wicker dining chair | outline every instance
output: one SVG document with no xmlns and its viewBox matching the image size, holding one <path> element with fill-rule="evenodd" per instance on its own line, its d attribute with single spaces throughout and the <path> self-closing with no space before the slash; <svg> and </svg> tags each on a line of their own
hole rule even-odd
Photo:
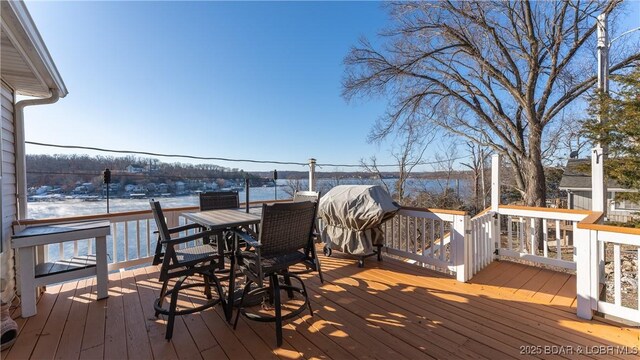
<svg viewBox="0 0 640 360">
<path fill-rule="evenodd" d="M 209 231 L 200 231 L 190 235 L 172 238 L 171 235 L 190 230 L 201 230 L 197 223 L 173 228 L 167 226 L 160 203 L 151 199 L 150 205 L 158 230 L 158 243 L 153 262 L 154 266 L 162 263 L 159 278 L 162 286 L 159 296 L 154 302 L 155 315 L 163 314 L 168 316 L 166 333 L 165 337 L 168 341 L 172 338 L 175 316 L 188 314 L 206 309 L 220 303 L 227 306 L 223 296 L 223 291 L 215 272 L 218 262 L 223 261 L 216 247 L 204 242 L 213 233 Z M 203 305 L 177 310 L 177 302 L 180 291 L 197 286 L 203 288 L 207 300 Z M 186 279 L 196 275 L 202 275 L 200 279 L 185 284 Z M 169 308 L 162 306 L 166 296 L 170 297 Z M 216 289 L 218 297 L 212 297 L 211 290 L 212 284 Z M 172 288 L 168 289 L 170 280 L 178 278 Z M 191 246 L 184 246 L 190 243 L 197 245 Z M 202 244 L 197 242 L 202 239 Z"/>
<path fill-rule="evenodd" d="M 309 191 L 298 191 L 295 192 L 292 200 L 294 203 L 299 202 L 307 201 L 318 202 L 321 196 L 321 192 Z M 315 247 L 312 247 L 307 250 L 311 253 L 309 255 L 313 257 L 314 261 L 314 268 L 318 273 L 322 284 L 324 282 L 321 267 L 320 260 L 317 255 Z M 319 222 L 318 218 L 314 223 L 314 235 L 313 239 L 315 243 L 320 243 L 321 241 L 319 229 L 320 229 Z"/>
<path fill-rule="evenodd" d="M 308 308 L 313 317 L 313 314 L 304 282 L 297 274 L 289 272 L 289 267 L 298 264 L 304 264 L 311 272 L 315 267 L 314 259 L 310 255 L 309 248 L 314 248 L 313 237 L 313 231 L 317 208 L 317 202 L 306 201 L 297 203 L 278 203 L 270 205 L 263 204 L 262 211 L 261 229 L 257 239 L 244 232 L 236 231 L 236 235 L 253 247 L 254 251 L 249 252 L 245 251 L 240 253 L 238 262 L 240 269 L 247 278 L 234 324 L 234 330 L 237 326 L 238 319 L 241 314 L 251 320 L 266 322 L 275 322 L 276 330 L 277 346 L 282 346 L 282 321 L 296 316 Z M 255 297 L 262 295 L 266 296 L 273 301 L 275 316 L 257 314 L 246 312 L 243 306 L 247 297 Z M 291 299 L 295 293 L 301 294 L 304 298 L 304 303 L 287 314 L 282 315 L 280 290 L 286 290 Z M 292 278 L 297 280 L 301 286 L 294 286 L 290 283 Z M 258 284 L 257 288 L 251 289 L 253 283 Z M 268 279 L 268 286 L 264 286 L 264 281 Z M 280 284 L 281 277 L 285 284 Z"/>
<path fill-rule="evenodd" d="M 199 199 L 200 211 L 224 209 L 235 209 L 239 208 L 239 194 L 235 191 L 215 191 L 211 192 L 206 192 L 200 193 Z M 226 232 L 223 230 L 217 230 L 212 235 L 209 240 L 213 243 L 221 246 L 220 251 L 226 250 L 223 241 Z M 224 262 L 220 262 L 218 267 L 219 271 L 224 269 Z"/>
<path fill-rule="evenodd" d="M 234 191 L 220 191 L 218 192 L 206 192 L 200 193 L 199 200 L 200 207 L 200 211 L 212 210 L 219 209 L 228 209 L 239 208 L 239 197 L 238 192 Z"/>
</svg>

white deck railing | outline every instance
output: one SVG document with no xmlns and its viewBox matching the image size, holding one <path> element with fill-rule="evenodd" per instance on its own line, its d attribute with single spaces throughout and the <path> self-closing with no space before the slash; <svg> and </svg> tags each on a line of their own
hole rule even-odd
<svg viewBox="0 0 640 360">
<path fill-rule="evenodd" d="M 598 224 L 601 213 L 577 210 L 538 208 L 518 206 L 499 206 L 497 212 L 486 211 L 471 219 L 471 246 L 473 274 L 480 270 L 493 259 L 485 257 L 492 249 L 497 249 L 496 256 L 526 260 L 531 263 L 549 265 L 575 271 L 577 282 L 577 311 L 579 317 L 591 319 L 593 311 L 640 323 L 640 303 L 637 284 L 640 274 L 637 262 L 640 257 L 640 229 L 615 227 Z M 623 296 L 623 279 L 634 284 L 627 287 L 628 293 Z M 635 265 L 629 259 L 625 268 L 623 254 L 636 261 Z M 538 246 L 538 241 L 542 241 L 542 250 Z M 606 274 L 605 267 L 612 268 Z"/>
<path fill-rule="evenodd" d="M 41 225 L 75 221 L 82 221 L 100 219 L 109 220 L 111 224 L 111 234 L 107 238 L 108 270 L 112 271 L 151 263 L 154 255 L 157 242 L 156 234 L 153 234 L 157 229 L 151 210 L 142 210 L 117 213 L 83 216 L 24 221 L 19 224 L 14 225 L 14 231 L 19 231 L 22 227 L 30 225 Z M 95 248 L 95 239 L 85 239 L 43 246 L 38 252 L 38 262 L 54 262 L 61 259 L 94 254 Z M 198 206 L 177 208 L 164 208 L 163 212 L 169 227 L 173 227 L 186 224 L 186 220 L 180 215 L 185 212 L 198 211 Z M 262 202 L 250 203 L 252 206 Z"/>
<path fill-rule="evenodd" d="M 154 232 L 157 228 L 150 210 L 73 217 L 25 221 L 18 225 L 13 226 L 17 232 L 22 226 L 50 224 L 73 221 L 82 221 L 96 219 L 104 219 L 111 221 L 111 234 L 107 238 L 108 269 L 111 271 L 150 263 L 153 257 L 157 240 Z M 61 259 L 87 255 L 95 253 L 95 239 L 85 239 L 49 245 L 45 245 L 38 253 L 38 262 L 54 262 Z M 186 211 L 196 211 L 198 207 L 187 207 L 189 208 L 163 209 L 169 226 L 175 226 L 181 223 L 180 214 Z"/>
<path fill-rule="evenodd" d="M 577 249 L 577 311 L 579 317 L 591 319 L 593 311 L 611 315 L 640 324 L 640 292 L 638 288 L 638 281 L 640 277 L 640 271 L 638 262 L 640 258 L 640 229 L 615 227 L 598 224 L 594 215 L 577 225 L 576 233 Z M 634 281 L 632 278 L 635 272 L 635 286 L 628 286 L 629 290 L 635 287 L 636 303 L 631 303 L 632 296 L 627 295 L 623 303 L 622 280 Z M 636 258 L 636 265 L 623 267 L 622 252 Z M 605 269 L 608 265 L 612 265 L 614 271 L 607 276 Z M 607 290 L 612 287 L 613 297 Z M 604 295 L 600 292 L 604 284 Z"/>
<path fill-rule="evenodd" d="M 465 234 L 467 229 L 468 217 L 465 212 L 446 210 L 402 207 L 394 217 L 383 224 L 383 230 L 385 234 L 385 244 L 384 249 L 387 253 L 414 261 L 421 265 L 427 265 L 438 270 L 455 275 L 459 281 L 466 281 L 471 277 L 470 268 L 464 264 L 470 264 L 468 238 Z"/>
<path fill-rule="evenodd" d="M 576 270 L 574 255 L 574 238 L 576 225 L 591 213 L 587 211 L 544 208 L 534 208 L 519 206 L 499 206 L 498 214 L 499 232 L 499 237 L 494 238 L 499 256 L 516 258 L 540 264 L 549 265 L 571 270 Z"/>
<path fill-rule="evenodd" d="M 640 323 L 640 299 L 636 305 L 623 300 L 622 281 L 631 277 L 640 278 L 637 265 L 623 267 L 623 256 L 640 257 L 640 230 L 607 226 L 597 224 L 598 213 L 558 209 L 546 209 L 515 206 L 499 206 L 497 212 L 486 211 L 471 219 L 464 212 L 416 208 L 402 208 L 395 217 L 383 224 L 386 252 L 456 276 L 459 281 L 466 281 L 491 263 L 496 256 L 522 259 L 535 263 L 556 266 L 577 271 L 578 316 L 591 319 L 592 310 Z M 150 211 L 135 211 L 123 213 L 28 221 L 16 226 L 16 232 L 21 226 L 107 218 L 112 224 L 112 233 L 108 238 L 109 271 L 150 263 L 155 250 L 155 224 Z M 54 261 L 62 258 L 92 254 L 95 246 L 89 239 L 47 246 L 39 252 L 39 261 Z M 197 206 L 164 210 L 168 225 L 175 226 L 186 223 L 181 213 L 197 210 Z M 599 294 L 603 284 L 613 288 L 613 296 L 604 297 Z M 606 264 L 614 270 L 605 278 Z M 536 244 L 538 238 L 544 243 L 541 251 Z"/>
<path fill-rule="evenodd" d="M 475 275 L 487 266 L 494 260 L 495 246 L 494 235 L 496 228 L 495 214 L 486 210 L 477 215 L 470 220 L 470 241 L 471 247 L 470 252 L 472 261 L 471 266 L 471 276 Z"/>
</svg>

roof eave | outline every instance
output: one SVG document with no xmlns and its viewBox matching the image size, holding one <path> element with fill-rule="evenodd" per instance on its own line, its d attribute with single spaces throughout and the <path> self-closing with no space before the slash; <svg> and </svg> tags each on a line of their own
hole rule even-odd
<svg viewBox="0 0 640 360">
<path fill-rule="evenodd" d="M 18 37 L 18 41 L 25 41 L 21 39 L 26 39 L 27 44 L 20 44 L 24 48 L 34 49 L 35 55 L 39 58 L 31 60 L 37 60 L 38 64 L 34 64 L 45 82 L 45 86 L 58 92 L 59 97 L 65 97 L 68 93 L 66 86 L 46 46 L 26 6 L 23 1 L 6 1 L 5 3 L 11 11 L 9 14 L 3 13 L 1 17 L 5 18 L 7 16 L 13 20 L 17 26 L 13 26 L 13 31 L 21 31 L 23 36 Z M 47 95 L 42 93 L 43 97 Z M 3 10 L 7 10 L 6 6 Z M 49 92 L 48 96 L 52 95 Z"/>
</svg>

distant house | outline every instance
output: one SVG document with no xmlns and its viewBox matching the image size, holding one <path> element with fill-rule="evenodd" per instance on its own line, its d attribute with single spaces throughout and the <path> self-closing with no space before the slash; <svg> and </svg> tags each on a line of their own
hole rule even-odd
<svg viewBox="0 0 640 360">
<path fill-rule="evenodd" d="M 185 192 L 186 187 L 184 186 L 187 185 L 183 182 L 181 181 L 177 181 L 174 183 L 175 187 L 175 191 L 177 194 L 181 194 Z"/>
<path fill-rule="evenodd" d="M 167 193 L 169 188 L 167 184 L 165 183 L 161 183 L 156 186 L 156 191 L 160 193 Z"/>
<path fill-rule="evenodd" d="M 43 195 L 49 193 L 53 188 L 50 186 L 45 185 L 40 187 L 35 191 L 36 195 Z"/>
<path fill-rule="evenodd" d="M 590 167 L 591 159 L 569 159 L 562 177 L 559 188 L 567 192 L 567 208 L 573 209 L 592 210 L 592 189 Z M 615 201 L 616 195 L 618 193 L 635 191 L 623 187 L 613 180 L 607 180 L 607 202 L 608 206 L 607 213 L 608 218 L 613 221 L 627 221 L 628 217 L 640 212 L 640 204 L 627 201 Z"/>
<path fill-rule="evenodd" d="M 128 173 L 144 173 L 145 171 L 146 170 L 142 167 L 134 165 L 130 165 L 126 167 L 127 174 Z"/>
</svg>

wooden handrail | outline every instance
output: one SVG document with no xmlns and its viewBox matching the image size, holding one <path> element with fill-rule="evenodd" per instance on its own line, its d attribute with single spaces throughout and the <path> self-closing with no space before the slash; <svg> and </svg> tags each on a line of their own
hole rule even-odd
<svg viewBox="0 0 640 360">
<path fill-rule="evenodd" d="M 552 212 L 570 214 L 578 214 L 589 215 L 593 213 L 588 210 L 566 209 L 551 208 L 537 207 L 532 207 L 516 205 L 500 205 L 499 209 L 525 210 L 531 211 Z"/>
<path fill-rule="evenodd" d="M 490 211 L 491 211 L 491 207 L 487 207 L 489 208 L 486 208 L 477 214 L 473 217 L 472 216 L 471 220 L 474 220 L 484 215 Z"/>
</svg>

